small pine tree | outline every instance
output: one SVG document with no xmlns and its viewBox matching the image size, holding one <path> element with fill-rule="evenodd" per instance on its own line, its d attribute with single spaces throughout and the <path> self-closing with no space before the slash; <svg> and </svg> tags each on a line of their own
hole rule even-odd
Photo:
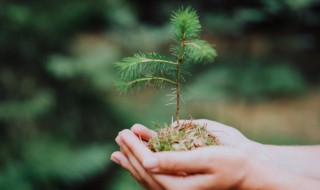
<svg viewBox="0 0 320 190">
<path fill-rule="evenodd" d="M 118 83 L 119 86 L 122 91 L 126 91 L 131 88 L 136 87 L 142 87 L 152 85 L 161 88 L 167 84 L 174 85 L 175 89 L 174 92 L 176 100 L 176 113 L 175 118 L 178 126 L 180 126 L 179 121 L 181 85 L 185 80 L 186 70 L 188 65 L 207 61 L 212 62 L 217 55 L 216 51 L 212 47 L 208 42 L 199 39 L 201 27 L 196 11 L 189 7 L 185 8 L 181 8 L 171 14 L 171 21 L 173 37 L 174 42 L 171 46 L 170 50 L 173 57 L 171 58 L 153 53 L 138 53 L 131 57 L 126 58 L 117 64 L 121 74 L 122 81 Z M 184 138 L 186 135 L 175 135 L 175 137 L 169 137 L 161 135 L 165 138 L 159 139 L 154 139 L 152 142 L 161 146 L 157 147 L 151 146 L 154 151 L 173 150 L 178 150 L 172 146 L 164 146 L 160 144 L 164 141 L 169 142 L 167 141 L 177 142 L 177 138 Z M 201 127 L 197 126 L 197 131 L 201 130 L 200 134 L 209 135 Z M 209 145 L 214 144 L 212 141 L 204 144 Z M 189 124 L 182 127 L 183 128 L 190 128 Z M 190 144 L 186 145 L 182 147 L 190 147 Z M 191 149 L 193 148 L 181 148 L 183 149 Z M 205 139 L 206 143 L 209 140 Z"/>
</svg>

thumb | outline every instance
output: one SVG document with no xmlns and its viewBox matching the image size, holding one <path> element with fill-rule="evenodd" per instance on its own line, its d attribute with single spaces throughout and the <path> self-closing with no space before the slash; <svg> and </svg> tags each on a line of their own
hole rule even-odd
<svg viewBox="0 0 320 190">
<path fill-rule="evenodd" d="M 203 148 L 199 148 L 195 150 L 188 151 L 182 152 L 160 152 L 153 154 L 153 157 L 148 157 L 143 160 L 143 166 L 152 172 L 159 173 L 206 173 L 210 171 L 210 164 L 211 156 L 207 152 L 207 147 Z"/>
</svg>

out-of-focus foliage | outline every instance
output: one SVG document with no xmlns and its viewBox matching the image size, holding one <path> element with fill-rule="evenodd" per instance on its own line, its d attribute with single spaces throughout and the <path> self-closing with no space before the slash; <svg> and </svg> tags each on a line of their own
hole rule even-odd
<svg viewBox="0 0 320 190">
<path fill-rule="evenodd" d="M 84 33 L 93 31 L 102 32 L 112 23 L 121 26 L 135 21 L 129 10 L 129 5 L 122 1 L 38 1 L 20 1 L 1 3 L 0 60 L 0 144 L 0 189 L 90 189 L 98 185 L 101 190 L 109 182 L 99 181 L 96 176 L 103 176 L 107 178 L 112 173 L 107 169 L 115 167 L 109 161 L 114 136 L 125 122 L 120 119 L 108 98 L 110 92 L 113 88 L 114 75 L 112 62 L 119 57 L 120 50 L 105 43 L 98 47 L 84 51 L 71 47 L 76 36 Z M 121 16 L 127 14 L 128 20 Z"/>
<path fill-rule="evenodd" d="M 43 140 L 25 144 L 25 148 L 22 153 L 23 162 L 14 161 L 12 160 L 7 163 L 5 169 L 1 172 L 0 181 L 0 189 L 11 189 L 15 190 L 26 189 L 35 189 L 34 179 L 43 186 L 40 188 L 52 189 L 55 185 L 48 182 L 52 181 L 59 181 L 60 183 L 71 184 L 75 182 L 85 180 L 98 172 L 102 172 L 110 163 L 108 157 L 105 155 L 111 153 L 111 147 L 107 148 L 100 145 L 94 145 L 82 147 L 78 150 L 73 149 L 66 144 L 57 142 L 56 141 L 48 142 Z"/>
<path fill-rule="evenodd" d="M 193 1 L 186 5 L 183 1 L 73 0 L 65 1 L 29 0 L 0 1 L 0 189 L 20 190 L 83 189 L 139 189 L 137 184 L 117 167 L 109 161 L 110 152 L 115 149 L 114 138 L 119 130 L 130 127 L 135 121 L 149 125 L 151 121 L 170 122 L 174 107 L 164 106 L 168 98 L 165 92 L 156 93 L 153 89 L 146 90 L 139 95 L 120 96 L 113 83 L 120 78 L 113 64 L 122 57 L 141 51 L 165 53 L 172 42 L 168 22 L 171 12 L 182 5 L 195 7 L 200 16 L 200 20 L 204 30 L 204 39 L 214 44 L 219 56 L 216 64 L 194 65 L 192 69 L 195 76 L 185 88 L 185 99 L 191 98 L 201 108 L 185 106 L 184 116 L 213 118 L 222 121 L 230 121 L 235 118 L 243 118 L 230 123 L 240 127 L 249 117 L 258 115 L 254 105 L 268 105 L 262 108 L 270 115 L 276 110 L 280 112 L 283 107 L 293 108 L 296 114 L 289 110 L 282 111 L 289 119 L 271 118 L 254 123 L 255 118 L 251 117 L 254 127 L 247 130 L 251 137 L 258 137 L 266 142 L 307 143 L 319 142 L 318 113 L 318 107 L 320 44 L 320 0 L 273 0 L 215 1 L 209 0 Z M 232 110 L 223 106 L 222 115 L 212 102 L 230 102 Z M 251 106 L 248 113 L 235 102 L 243 100 Z M 281 109 L 273 101 L 288 100 Z M 270 130 L 271 126 L 279 126 L 275 132 Z M 290 107 L 289 100 L 298 103 Z M 293 127 L 287 130 L 281 127 L 286 125 Z M 305 101 L 307 106 L 302 106 L 300 102 Z M 307 114 L 309 120 L 304 123 Z M 303 110 L 305 114 L 296 112 Z M 272 110 L 269 105 L 276 107 Z"/>
<path fill-rule="evenodd" d="M 271 64 L 266 66 L 260 63 L 254 63 L 248 67 L 243 68 L 238 66 L 231 66 L 221 65 L 205 72 L 201 76 L 196 78 L 194 82 L 189 87 L 188 92 L 188 96 L 201 100 L 209 99 L 218 101 L 219 100 L 230 100 L 242 97 L 248 101 L 252 101 L 271 98 L 274 97 L 293 97 L 298 96 L 304 93 L 306 87 L 306 83 L 301 74 L 291 67 L 287 65 L 279 63 L 279 65 L 275 64 Z"/>
<path fill-rule="evenodd" d="M 107 46 L 105 47 L 100 47 L 89 52 L 75 57 L 70 57 L 59 55 L 53 55 L 48 58 L 47 70 L 55 77 L 61 80 L 73 80 L 71 79 L 79 80 L 79 78 L 83 78 L 83 80 L 87 81 L 92 89 L 106 93 L 109 90 L 114 88 L 114 82 L 118 76 L 114 68 L 113 62 L 118 58 L 120 53 L 118 49 Z"/>
</svg>

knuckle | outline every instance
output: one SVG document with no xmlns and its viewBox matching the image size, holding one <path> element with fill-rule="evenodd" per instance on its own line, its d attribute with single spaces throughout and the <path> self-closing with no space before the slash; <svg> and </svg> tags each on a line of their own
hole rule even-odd
<svg viewBox="0 0 320 190">
<path fill-rule="evenodd" d="M 175 165 L 173 161 L 171 159 L 171 161 L 166 158 L 161 158 L 163 159 L 159 160 L 159 169 L 162 170 L 174 169 Z"/>
<path fill-rule="evenodd" d="M 168 153 L 164 152 L 162 153 L 160 153 L 157 158 L 158 158 L 158 168 L 161 170 L 166 170 L 170 169 L 171 170 L 175 168 L 176 164 L 176 163 L 175 159 L 172 159 L 172 157 L 166 154 Z"/>
</svg>

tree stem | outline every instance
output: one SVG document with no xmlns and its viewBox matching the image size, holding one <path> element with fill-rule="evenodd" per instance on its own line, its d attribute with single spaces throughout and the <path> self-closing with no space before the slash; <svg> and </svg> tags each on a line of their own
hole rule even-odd
<svg viewBox="0 0 320 190">
<path fill-rule="evenodd" d="M 179 61 L 179 64 L 177 66 L 177 73 L 178 75 L 176 85 L 176 120 L 178 126 L 179 124 L 179 119 L 180 103 L 180 76 L 181 64 Z"/>
<path fill-rule="evenodd" d="M 183 62 L 184 49 L 185 43 L 185 33 L 186 32 L 182 31 L 182 36 L 180 48 L 180 52 L 179 57 L 177 63 L 177 73 L 176 90 L 176 121 L 178 126 L 180 125 L 179 120 L 180 120 L 179 116 L 180 108 L 180 92 L 181 72 L 181 65 Z"/>
</svg>

